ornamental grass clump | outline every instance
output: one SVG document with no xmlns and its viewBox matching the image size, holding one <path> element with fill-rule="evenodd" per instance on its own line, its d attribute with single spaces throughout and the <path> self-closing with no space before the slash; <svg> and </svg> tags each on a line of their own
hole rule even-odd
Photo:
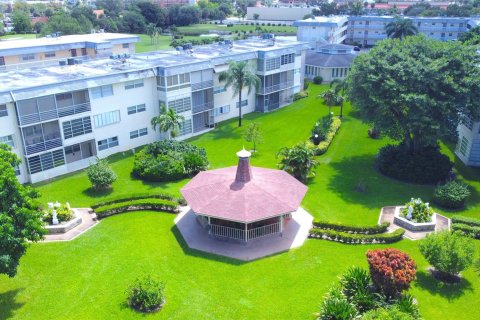
<svg viewBox="0 0 480 320">
<path fill-rule="evenodd" d="M 163 283 L 155 279 L 150 276 L 146 276 L 138 279 L 127 289 L 127 299 L 129 306 L 133 309 L 137 311 L 144 312 L 153 312 L 157 311 L 161 309 L 165 302 L 164 287 Z"/>
<path fill-rule="evenodd" d="M 420 198 L 416 199 L 412 198 L 410 199 L 412 200 L 405 204 L 405 208 L 400 211 L 400 216 L 406 219 L 415 223 L 422 223 L 431 222 L 434 211 L 430 206 L 429 203 L 424 203 Z"/>
<path fill-rule="evenodd" d="M 402 291 L 409 289 L 411 283 L 416 277 L 416 263 L 409 255 L 399 250 L 391 248 L 386 249 L 368 250 L 366 254 L 372 280 L 375 286 L 389 299 L 394 299 L 401 296 Z"/>
</svg>

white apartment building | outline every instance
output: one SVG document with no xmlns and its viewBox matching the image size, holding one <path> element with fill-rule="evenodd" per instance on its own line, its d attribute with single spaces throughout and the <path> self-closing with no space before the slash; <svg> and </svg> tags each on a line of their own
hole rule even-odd
<svg viewBox="0 0 480 320">
<path fill-rule="evenodd" d="M 467 165 L 474 166 L 480 166 L 480 121 L 475 122 L 471 118 L 465 117 L 462 121 L 458 128 L 458 141 L 455 152 L 458 157 Z"/>
<path fill-rule="evenodd" d="M 87 167 L 96 155 L 102 158 L 112 154 L 130 150 L 162 138 L 159 132 L 155 132 L 150 125 L 151 118 L 159 113 L 159 104 L 164 103 L 186 118 L 181 127 L 180 140 L 214 129 L 217 122 L 238 116 L 238 96 L 234 98 L 231 89 L 225 90 L 223 84 L 218 81 L 218 73 L 227 70 L 229 61 L 248 61 L 261 79 L 261 88 L 248 94 L 247 89 L 243 93 L 242 109 L 243 113 L 272 111 L 290 103 L 294 93 L 299 92 L 303 85 L 306 44 L 291 40 L 252 39 L 190 48 L 177 51 L 160 51 L 133 55 L 129 57 L 95 59 L 72 65 L 58 65 L 1 71 L 0 98 L 0 141 L 9 144 L 23 161 L 17 172 L 20 181 L 34 183 Z"/>
<path fill-rule="evenodd" d="M 297 40 L 308 42 L 313 49 L 320 44 L 338 44 L 343 43 L 346 38 L 348 22 L 348 16 L 321 16 L 303 20 L 295 21 L 293 25 L 297 27 Z"/>
</svg>

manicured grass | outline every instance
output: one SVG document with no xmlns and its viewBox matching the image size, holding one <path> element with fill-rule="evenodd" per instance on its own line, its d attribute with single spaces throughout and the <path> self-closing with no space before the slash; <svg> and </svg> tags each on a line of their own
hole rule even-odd
<svg viewBox="0 0 480 320">
<path fill-rule="evenodd" d="M 3 40 L 12 40 L 29 39 L 35 39 L 37 35 L 35 34 L 17 34 L 13 35 L 8 35 L 0 36 L 0 41 Z"/>
<path fill-rule="evenodd" d="M 172 41 L 171 36 L 165 36 L 163 35 L 159 36 L 158 42 L 156 44 L 152 44 L 151 40 L 149 36 L 145 34 L 137 34 L 140 38 L 140 42 L 135 44 L 136 53 L 139 53 L 155 51 L 169 49 L 174 50 L 170 45 L 171 41 Z M 184 36 L 183 39 L 188 40 L 198 39 L 198 37 L 188 36 Z"/>
<path fill-rule="evenodd" d="M 317 311 L 323 295 L 331 284 L 337 281 L 337 276 L 353 264 L 366 267 L 365 250 L 382 246 L 353 246 L 318 240 L 308 240 L 301 248 L 249 263 L 244 263 L 187 249 L 173 224 L 174 215 L 152 212 L 135 212 L 110 217 L 88 232 L 71 242 L 33 244 L 23 259 L 17 277 L 12 280 L 0 275 L 0 315 L 18 319 L 68 318 L 89 319 L 107 318 L 126 319 L 143 317 L 124 307 L 124 289 L 139 275 L 151 273 L 166 282 L 167 303 L 162 311 L 150 318 L 187 319 L 309 319 Z M 346 106 L 344 121 L 328 152 L 318 158 L 321 162 L 316 175 L 308 184 L 309 190 L 303 204 L 316 218 L 367 225 L 377 222 L 380 206 L 402 203 L 415 195 L 430 200 L 434 186 L 421 186 L 402 183 L 382 176 L 373 169 L 373 161 L 378 148 L 387 143 L 388 139 L 372 140 L 367 136 L 367 127 Z M 314 97 L 326 86 L 310 86 L 310 97 L 296 102 L 288 107 L 269 114 L 250 114 L 246 116 L 243 128 L 238 128 L 235 119 L 222 123 L 213 131 L 190 140 L 194 144 L 206 148 L 212 169 L 236 164 L 235 152 L 244 146 L 252 147 L 241 138 L 244 127 L 253 121 L 258 122 L 264 132 L 264 143 L 258 146 L 259 151 L 252 159 L 252 165 L 274 168 L 277 162 L 275 155 L 279 148 L 306 140 L 316 119 L 328 113 L 328 108 Z M 427 264 L 418 251 L 418 242 L 404 240 L 391 246 L 406 251 L 417 261 L 419 269 L 418 278 L 410 291 L 418 300 L 424 319 L 479 319 L 478 304 L 480 297 L 480 278 L 470 269 L 463 273 L 464 279 L 456 286 L 442 286 L 426 273 Z M 69 201 L 75 207 L 87 206 L 93 202 L 124 194 L 158 190 L 175 194 L 187 180 L 165 184 L 146 183 L 131 178 L 132 154 L 112 156 L 111 163 L 119 178 L 110 194 L 91 193 L 85 173 L 81 172 L 38 186 L 43 201 Z M 462 215 L 480 217 L 478 171 L 457 164 L 456 168 L 476 191 Z M 355 191 L 355 187 L 361 180 L 368 188 L 362 193 Z"/>
<path fill-rule="evenodd" d="M 189 26 L 182 27 L 178 27 L 179 33 L 197 33 L 199 32 L 207 34 L 211 29 L 213 33 L 217 29 L 217 31 L 227 31 L 231 32 L 240 31 L 255 31 L 257 27 L 262 28 L 263 32 L 282 33 L 290 33 L 294 36 L 297 32 L 297 28 L 292 26 L 270 26 L 264 25 L 264 26 L 260 24 L 259 26 L 253 25 L 244 25 L 236 24 L 231 27 L 227 27 L 226 24 L 222 25 L 208 24 L 197 24 Z"/>
</svg>

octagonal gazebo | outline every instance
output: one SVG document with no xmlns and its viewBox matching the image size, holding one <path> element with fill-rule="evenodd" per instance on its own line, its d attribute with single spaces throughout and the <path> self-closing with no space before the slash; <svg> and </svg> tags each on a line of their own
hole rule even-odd
<svg viewBox="0 0 480 320">
<path fill-rule="evenodd" d="M 200 223 L 211 236 L 223 239 L 230 239 L 247 242 L 254 239 L 274 234 L 282 235 L 283 231 L 287 226 L 293 212 L 297 210 L 307 190 L 306 186 L 284 171 L 250 166 L 249 159 L 252 154 L 244 149 L 237 153 L 239 161 L 237 166 L 201 172 L 182 188 L 181 192 Z"/>
</svg>

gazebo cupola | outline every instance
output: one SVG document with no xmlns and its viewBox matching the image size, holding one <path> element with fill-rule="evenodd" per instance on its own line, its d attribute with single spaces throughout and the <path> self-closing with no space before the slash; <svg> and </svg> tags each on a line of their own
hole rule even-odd
<svg viewBox="0 0 480 320">
<path fill-rule="evenodd" d="M 243 149 L 237 153 L 239 165 L 225 168 L 200 172 L 180 190 L 182 194 L 202 225 L 211 236 L 220 238 L 237 240 L 246 242 L 250 240 L 273 234 L 281 235 L 291 217 L 291 213 L 297 210 L 308 188 L 284 171 L 250 166 L 250 159 L 251 153 Z"/>
</svg>

